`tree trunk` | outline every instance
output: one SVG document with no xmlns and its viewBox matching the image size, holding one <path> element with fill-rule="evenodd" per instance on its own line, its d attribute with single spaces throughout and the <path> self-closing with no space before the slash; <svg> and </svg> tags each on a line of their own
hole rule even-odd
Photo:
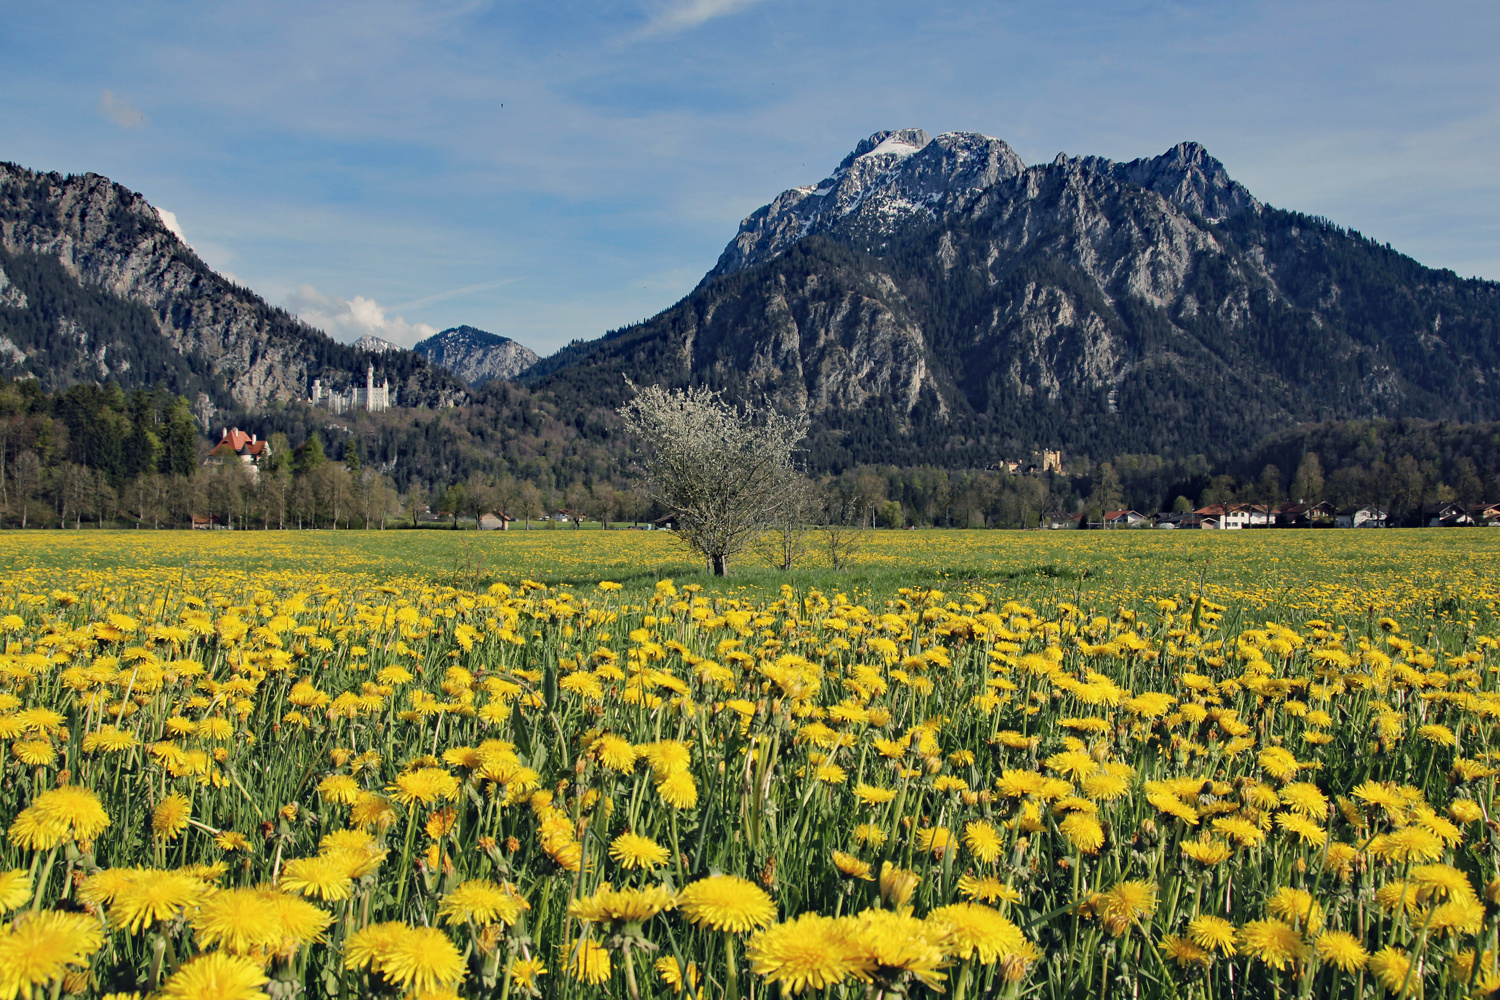
<svg viewBox="0 0 1500 1000">
<path fill-rule="evenodd" d="M 720 553 L 710 555 L 711 568 L 714 576 L 720 577 L 724 577 L 728 575 L 728 570 L 727 555 Z"/>
</svg>

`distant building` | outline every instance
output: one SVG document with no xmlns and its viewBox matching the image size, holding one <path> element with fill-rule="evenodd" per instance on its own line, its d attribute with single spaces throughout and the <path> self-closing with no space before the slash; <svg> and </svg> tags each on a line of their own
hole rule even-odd
<svg viewBox="0 0 1500 1000">
<path fill-rule="evenodd" d="M 370 412 L 384 412 L 392 406 L 389 378 L 384 379 L 380 386 L 375 386 L 373 364 L 367 370 L 364 387 L 354 386 L 341 392 L 324 388 L 321 379 L 315 379 L 312 385 L 310 400 L 311 405 L 326 408 L 337 414 L 358 410 Z"/>
<path fill-rule="evenodd" d="M 1369 506 L 1340 509 L 1335 516 L 1335 526 L 1339 528 L 1385 528 L 1388 524 L 1388 512 L 1381 508 Z"/>
<path fill-rule="evenodd" d="M 253 477 L 258 474 L 258 469 L 262 462 L 270 459 L 272 451 L 268 441 L 259 439 L 255 433 L 246 434 L 237 428 L 224 428 L 221 433 L 221 440 L 210 453 L 205 464 L 220 465 L 230 456 L 237 457 L 246 467 Z"/>
<path fill-rule="evenodd" d="M 1150 525 L 1150 518 L 1134 510 L 1104 511 L 1103 527 L 1107 529 L 1130 528 Z"/>
<path fill-rule="evenodd" d="M 1034 451 L 1028 460 L 1010 460 L 1002 462 L 999 466 L 991 466 L 991 471 L 997 471 L 1002 468 L 1011 474 L 1036 475 L 1052 472 L 1062 474 L 1061 452 L 1052 450 Z"/>
</svg>

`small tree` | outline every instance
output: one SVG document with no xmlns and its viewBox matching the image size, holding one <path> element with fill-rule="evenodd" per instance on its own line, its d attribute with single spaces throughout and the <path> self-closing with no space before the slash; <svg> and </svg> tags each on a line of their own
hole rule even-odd
<svg viewBox="0 0 1500 1000">
<path fill-rule="evenodd" d="M 677 518 L 679 539 L 706 558 L 714 575 L 728 575 L 730 562 L 768 526 L 778 520 L 788 499 L 788 485 L 798 474 L 792 451 L 805 435 L 809 423 L 805 416 L 789 417 L 766 411 L 744 411 L 725 402 L 719 393 L 705 387 L 670 390 L 652 386 L 636 389 L 636 397 L 619 409 L 628 429 L 640 437 L 647 447 L 646 468 L 650 495 Z"/>
<path fill-rule="evenodd" d="M 778 510 L 757 542 L 756 551 L 773 568 L 788 571 L 794 569 L 809 550 L 809 528 L 821 518 L 821 492 L 817 484 L 803 476 L 795 476 L 788 480 L 786 502 Z"/>
</svg>

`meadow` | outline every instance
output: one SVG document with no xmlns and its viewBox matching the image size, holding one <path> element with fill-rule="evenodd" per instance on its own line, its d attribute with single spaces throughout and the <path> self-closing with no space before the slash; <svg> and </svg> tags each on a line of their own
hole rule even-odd
<svg viewBox="0 0 1500 1000">
<path fill-rule="evenodd" d="M 708 577 L 665 533 L 550 530 L 527 532 L 89 532 L 0 532 L 0 828 L 0 1000 L 18 997 L 617 997 L 1281 997 L 1482 996 L 1500 989 L 1500 824 L 1494 814 L 1500 657 L 1500 532 L 870 532 L 849 571 L 744 569 L 725 581 Z"/>
</svg>

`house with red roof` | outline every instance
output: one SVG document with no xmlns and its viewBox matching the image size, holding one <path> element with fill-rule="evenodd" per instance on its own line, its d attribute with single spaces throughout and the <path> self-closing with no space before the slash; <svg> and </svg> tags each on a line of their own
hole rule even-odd
<svg viewBox="0 0 1500 1000">
<path fill-rule="evenodd" d="M 222 465 L 226 458 L 234 456 L 247 467 L 252 476 L 257 475 L 260 464 L 270 459 L 272 452 L 269 441 L 258 438 L 256 434 L 243 432 L 236 428 L 223 428 L 221 440 L 210 453 L 206 464 Z"/>
</svg>

